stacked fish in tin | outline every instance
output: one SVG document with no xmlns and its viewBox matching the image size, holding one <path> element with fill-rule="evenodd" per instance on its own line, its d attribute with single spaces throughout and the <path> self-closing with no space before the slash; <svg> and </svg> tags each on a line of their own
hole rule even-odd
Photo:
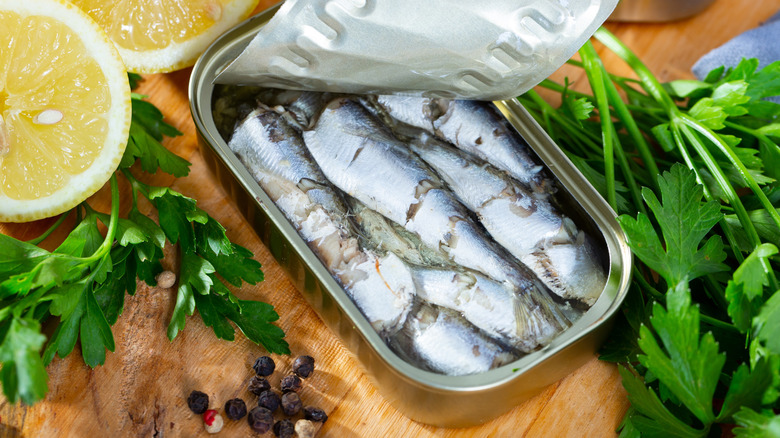
<svg viewBox="0 0 780 438">
<path fill-rule="evenodd" d="M 215 120 L 231 148 L 392 350 L 414 366 L 445 375 L 475 374 L 509 363 L 548 344 L 597 300 L 605 285 L 605 270 L 598 245 L 561 210 L 555 196 L 556 184 L 523 140 L 489 102 L 398 96 L 348 95 L 225 86 L 215 106 Z"/>
</svg>

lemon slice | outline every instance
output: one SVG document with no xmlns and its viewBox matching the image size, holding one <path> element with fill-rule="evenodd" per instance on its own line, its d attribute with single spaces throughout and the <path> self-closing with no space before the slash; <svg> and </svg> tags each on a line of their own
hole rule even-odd
<svg viewBox="0 0 780 438">
<path fill-rule="evenodd" d="M 72 2 L 93 17 L 104 29 L 117 46 L 126 66 L 129 71 L 140 73 L 154 73 L 171 71 L 193 65 L 197 58 L 218 36 L 249 15 L 260 0 L 74 0 Z"/>
<path fill-rule="evenodd" d="M 127 142 L 131 115 L 130 91 L 125 68 L 114 46 L 99 26 L 78 8 L 62 0 L 0 0 L 0 130 L 0 221 L 23 222 L 56 215 L 73 207 L 97 191 L 108 180 L 119 164 Z"/>
</svg>

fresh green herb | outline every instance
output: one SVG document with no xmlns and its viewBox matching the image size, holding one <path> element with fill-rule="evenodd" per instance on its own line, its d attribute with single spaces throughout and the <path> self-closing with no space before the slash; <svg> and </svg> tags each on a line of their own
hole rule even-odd
<svg viewBox="0 0 780 438">
<path fill-rule="evenodd" d="M 125 294 L 134 295 L 138 278 L 150 285 L 156 285 L 155 276 L 162 271 L 161 262 L 165 243 L 178 244 L 182 259 L 176 303 L 168 329 L 168 338 L 173 340 L 197 307 L 206 326 L 211 326 L 219 339 L 233 340 L 235 331 L 231 322 L 251 340 L 273 353 L 290 354 L 281 328 L 271 324 L 279 318 L 272 306 L 262 302 L 240 300 L 232 294 L 227 284 L 238 287 L 245 283 L 256 284 L 264 279 L 260 264 L 252 258 L 252 252 L 228 240 L 223 226 L 196 205 L 196 201 L 168 188 L 150 186 L 137 179 L 130 168 L 137 160 L 144 171 L 153 173 L 159 170 L 179 177 L 189 173 L 189 163 L 169 151 L 160 143 L 165 136 L 176 136 L 182 133 L 163 121 L 163 114 L 139 95 L 133 95 L 133 115 L 128 145 L 118 171 L 110 180 L 112 201 L 110 215 L 95 211 L 85 202 L 74 209 L 78 224 L 52 253 L 37 246 L 52 230 L 31 242 L 22 242 L 0 233 L 0 334 L 0 377 L 5 395 L 12 403 L 20 399 L 29 405 L 44 397 L 47 390 L 46 366 L 57 356 L 66 357 L 79 341 L 84 362 L 92 367 L 105 363 L 106 351 L 114 351 L 115 344 L 111 329 L 123 311 Z M 120 197 L 117 180 L 120 175 L 126 178 L 132 187 L 132 205 L 126 218 L 119 215 Z M 143 196 L 158 210 L 159 224 L 141 212 L 137 202 Z M 57 326 L 48 341 L 41 331 L 41 325 L 49 320 Z M 131 74 L 129 78 L 134 87 L 141 77 Z M 107 227 L 105 234 L 100 233 L 99 222 Z M 59 219 L 54 228 L 65 222 Z"/>
<path fill-rule="evenodd" d="M 617 77 L 606 70 L 590 42 L 579 51 L 581 60 L 569 63 L 585 71 L 592 93 L 572 91 L 567 80 L 563 85 L 546 79 L 540 87 L 561 93 L 561 106 L 555 109 L 533 90 L 518 98 L 614 208 L 636 259 L 633 282 L 610 340 L 604 346 L 601 359 L 621 362 L 620 372 L 632 406 L 619 428 L 622 437 L 651 436 L 701 437 L 733 432 L 738 436 L 780 436 L 780 322 L 780 286 L 778 279 L 780 228 L 780 121 L 780 105 L 763 98 L 780 95 L 780 61 L 758 70 L 758 61 L 747 59 L 732 69 L 716 69 L 703 80 L 681 80 L 662 84 L 627 46 L 603 28 L 594 37 L 630 65 L 637 78 Z"/>
</svg>

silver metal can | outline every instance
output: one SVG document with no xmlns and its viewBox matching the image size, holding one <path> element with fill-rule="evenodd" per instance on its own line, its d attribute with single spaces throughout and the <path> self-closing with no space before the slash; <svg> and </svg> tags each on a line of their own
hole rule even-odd
<svg viewBox="0 0 780 438">
<path fill-rule="evenodd" d="M 496 101 L 495 105 L 511 125 L 530 146 L 560 187 L 559 201 L 567 207 L 567 213 L 597 239 L 606 256 L 607 281 L 604 289 L 596 302 L 583 316 L 546 346 L 504 366 L 482 373 L 464 376 L 447 376 L 419 369 L 403 360 L 389 348 L 302 238 L 230 149 L 218 131 L 214 118 L 215 89 L 214 77 L 240 53 L 277 10 L 273 9 L 250 19 L 227 32 L 206 51 L 193 69 L 189 89 L 191 111 L 199 136 L 200 150 L 207 165 L 293 282 L 327 325 L 344 343 L 383 396 L 403 414 L 416 421 L 439 426 L 462 427 L 483 423 L 507 411 L 590 360 L 607 335 L 612 320 L 627 292 L 631 270 L 631 254 L 614 212 L 521 105 L 516 100 Z"/>
</svg>

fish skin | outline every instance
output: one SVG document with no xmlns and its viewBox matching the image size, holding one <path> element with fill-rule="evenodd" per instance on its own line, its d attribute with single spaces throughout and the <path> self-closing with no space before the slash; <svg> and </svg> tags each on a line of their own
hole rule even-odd
<svg viewBox="0 0 780 438">
<path fill-rule="evenodd" d="M 454 198 L 435 174 L 382 124 L 356 101 L 346 98 L 336 98 L 325 107 L 314 129 L 304 132 L 305 144 L 329 180 L 340 189 L 391 220 L 418 234 L 423 242 L 442 251 L 456 263 L 483 273 L 500 282 L 506 282 L 516 287 L 533 289 L 537 286 L 518 271 L 519 267 L 507 261 L 504 251 L 488 238 L 480 228 L 470 219 L 468 210 Z"/>
<path fill-rule="evenodd" d="M 418 367 L 438 373 L 457 376 L 481 373 L 508 363 L 516 359 L 516 356 L 499 343 L 487 337 L 455 312 L 419 302 L 408 318 L 403 328 L 390 339 L 389 344 L 400 356 Z"/>
<path fill-rule="evenodd" d="M 430 303 L 456 311 L 476 327 L 508 346 L 524 352 L 530 352 L 550 342 L 564 327 L 553 314 L 533 300 L 532 294 L 519 294 L 504 285 L 476 272 L 468 270 L 452 262 L 439 252 L 424 245 L 416 235 L 389 221 L 383 216 L 365 206 L 353 198 L 347 198 L 352 214 L 350 218 L 354 221 L 365 246 L 396 253 L 407 264 L 415 285 L 418 298 Z"/>
<path fill-rule="evenodd" d="M 332 93 L 326 93 L 306 91 L 288 90 L 271 90 L 273 91 L 260 98 L 261 102 L 265 102 L 271 106 L 281 106 L 286 113 L 290 115 L 290 120 L 295 124 L 298 129 L 303 130 L 310 128 L 316 121 L 316 117 L 319 113 L 321 109 L 332 97 Z"/>
<path fill-rule="evenodd" d="M 590 306 L 596 301 L 605 285 L 606 279 L 592 240 L 569 219 L 554 208 L 548 200 L 535 197 L 513 179 L 486 163 L 470 156 L 422 131 L 409 142 L 411 148 L 427 163 L 432 166 L 465 205 L 475 213 L 490 235 L 513 255 L 527 266 L 556 294 L 565 299 L 576 299 Z"/>
<path fill-rule="evenodd" d="M 561 330 L 538 304 L 532 300 L 530 294 L 517 294 L 491 279 L 474 272 L 445 270 L 413 267 L 411 271 L 418 297 L 432 304 L 456 311 L 468 321 L 488 335 L 504 344 L 526 353 L 534 351 L 550 342 Z"/>
<path fill-rule="evenodd" d="M 545 177 L 541 166 L 531 154 L 529 146 L 488 103 L 463 100 L 438 99 L 390 95 L 380 95 L 374 100 L 389 116 L 406 124 L 420 128 L 449 142 L 464 151 L 480 158 L 503 170 L 529 188 L 536 196 L 547 197 L 555 190 L 553 182 Z"/>
<path fill-rule="evenodd" d="M 381 252 L 392 252 L 399 256 L 403 261 L 412 265 L 453 269 L 458 267 L 448 257 L 439 251 L 424 244 L 417 235 L 411 232 L 377 212 L 368 208 L 354 197 L 347 197 L 347 203 L 351 212 L 350 218 L 354 223 L 359 232 L 363 246 L 373 248 Z"/>
<path fill-rule="evenodd" d="M 300 135 L 290 124 L 289 119 L 264 106 L 252 113 L 237 128 L 229 143 L 230 147 L 335 278 L 341 283 L 346 292 L 379 334 L 384 337 L 390 336 L 402 327 L 411 308 L 415 292 L 415 287 L 408 270 L 395 254 L 381 254 L 361 248 L 355 232 L 347 218 L 347 211 L 339 193 L 330 184 L 308 154 Z"/>
</svg>

